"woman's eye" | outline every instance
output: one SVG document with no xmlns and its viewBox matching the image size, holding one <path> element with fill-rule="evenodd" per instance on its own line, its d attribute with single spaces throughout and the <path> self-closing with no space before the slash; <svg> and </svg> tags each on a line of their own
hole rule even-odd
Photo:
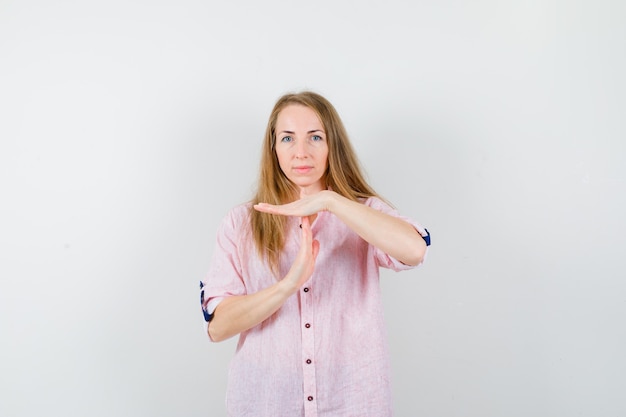
<svg viewBox="0 0 626 417">
<path fill-rule="evenodd" d="M 319 141 L 323 140 L 321 136 L 317 135 L 313 135 L 315 136 L 312 136 L 312 140 L 315 141 Z"/>
<path fill-rule="evenodd" d="M 281 139 L 281 142 L 291 142 L 293 140 L 290 136 L 286 136 Z"/>
</svg>

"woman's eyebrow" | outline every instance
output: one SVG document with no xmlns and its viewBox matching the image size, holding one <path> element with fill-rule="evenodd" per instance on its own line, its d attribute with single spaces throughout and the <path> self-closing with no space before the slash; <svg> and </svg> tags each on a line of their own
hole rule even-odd
<svg viewBox="0 0 626 417">
<path fill-rule="evenodd" d="M 284 130 L 277 133 L 280 134 L 295 134 L 295 132 L 294 131 Z M 325 133 L 323 130 L 319 129 L 315 129 L 307 132 L 307 134 L 316 133 L 316 132 Z"/>
</svg>

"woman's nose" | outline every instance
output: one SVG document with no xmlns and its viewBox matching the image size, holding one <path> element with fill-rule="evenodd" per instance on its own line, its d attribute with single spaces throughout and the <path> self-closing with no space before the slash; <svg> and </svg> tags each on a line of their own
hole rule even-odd
<svg viewBox="0 0 626 417">
<path fill-rule="evenodd" d="M 295 146 L 295 156 L 298 158 L 302 158 L 308 156 L 308 153 L 306 141 L 296 141 Z"/>
</svg>

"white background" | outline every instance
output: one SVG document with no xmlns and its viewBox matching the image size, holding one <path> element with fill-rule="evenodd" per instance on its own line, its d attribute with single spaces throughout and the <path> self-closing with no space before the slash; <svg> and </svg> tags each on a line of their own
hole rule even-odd
<svg viewBox="0 0 626 417">
<path fill-rule="evenodd" d="M 330 98 L 342 116 L 372 185 L 402 212 L 425 224 L 434 236 L 427 264 L 418 270 L 397 274 L 384 272 L 382 278 L 393 365 L 397 416 L 626 416 L 626 281 L 626 80 L 626 3 L 618 1 L 318 1 L 136 1 L 0 0 L 0 416 L 223 416 L 228 362 L 234 352 L 235 340 L 211 345 L 204 333 L 197 284 L 208 268 L 217 225 L 229 208 L 251 197 L 257 174 L 260 144 L 269 112 L 276 99 L 285 92 L 312 89 Z"/>
</svg>

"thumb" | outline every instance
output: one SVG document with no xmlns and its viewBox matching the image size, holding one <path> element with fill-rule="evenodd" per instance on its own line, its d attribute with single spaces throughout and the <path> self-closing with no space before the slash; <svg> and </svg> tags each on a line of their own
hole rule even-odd
<svg viewBox="0 0 626 417">
<path fill-rule="evenodd" d="M 320 244 L 318 240 L 313 240 L 312 243 L 312 251 L 313 263 L 315 263 L 320 248 Z"/>
</svg>

